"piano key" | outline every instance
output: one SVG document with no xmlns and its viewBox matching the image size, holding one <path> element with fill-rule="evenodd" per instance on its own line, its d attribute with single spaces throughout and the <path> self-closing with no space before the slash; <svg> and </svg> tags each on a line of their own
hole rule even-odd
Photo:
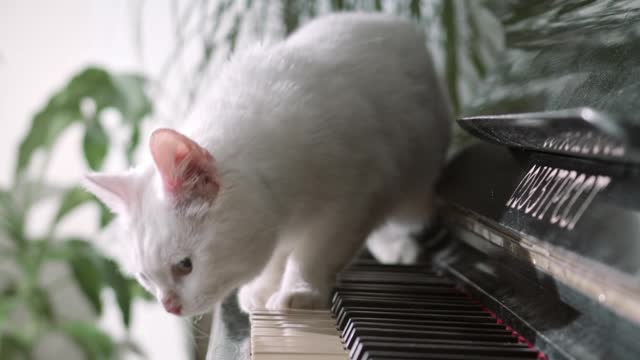
<svg viewBox="0 0 640 360">
<path fill-rule="evenodd" d="M 353 342 L 358 338 L 364 336 L 383 336 L 396 338 L 403 337 L 434 339 L 467 340 L 472 341 L 486 341 L 508 343 L 516 343 L 517 340 L 510 331 L 505 330 L 501 332 L 491 332 L 480 329 L 465 329 L 435 328 L 404 329 L 380 327 L 375 328 L 363 326 L 359 326 L 356 328 L 352 328 L 351 332 L 343 336 L 343 340 L 348 348 L 352 347 Z"/>
<path fill-rule="evenodd" d="M 339 275 L 330 310 L 310 311 L 303 310 L 271 311 L 254 311 L 251 315 L 252 341 L 252 359 L 256 360 L 326 360 L 343 359 L 360 360 L 467 359 L 471 360 L 504 359 L 536 359 L 540 353 L 524 343 L 475 300 L 456 288 L 453 282 L 435 273 L 427 266 L 414 267 L 377 265 L 355 265 Z"/>
<path fill-rule="evenodd" d="M 361 336 L 357 339 L 357 343 L 362 342 L 360 341 L 366 342 L 370 341 L 383 342 L 411 343 L 436 344 L 441 344 L 479 346 L 497 346 L 511 348 L 530 348 L 527 344 L 516 342 L 501 343 L 467 340 L 434 339 L 414 338 L 408 338 L 404 337 L 400 338 L 387 337 L 383 336 Z"/>
<path fill-rule="evenodd" d="M 253 311 L 250 317 L 251 329 L 251 353 L 254 360 L 294 359 L 299 360 L 348 360 L 348 355 L 342 344 L 333 319 L 329 311 L 325 310 L 309 310 L 267 311 Z"/>
<path fill-rule="evenodd" d="M 399 320 L 395 319 L 363 318 L 356 319 L 350 318 L 345 328 L 342 332 L 341 337 L 346 338 L 354 331 L 356 327 L 363 326 L 375 326 L 386 329 L 427 329 L 432 328 L 455 329 L 481 329 L 485 332 L 492 333 L 499 333 L 506 330 L 506 326 L 495 323 L 479 323 L 444 321 L 425 321 L 406 319 Z"/>
<path fill-rule="evenodd" d="M 414 330 L 402 330 L 394 329 L 392 332 L 386 329 L 374 328 L 357 328 L 350 338 L 346 339 L 345 343 L 350 349 L 355 343 L 359 337 L 364 336 L 392 337 L 395 338 L 402 337 L 418 339 L 430 339 L 434 340 L 439 339 L 462 340 L 501 343 L 517 343 L 518 340 L 509 332 L 505 331 L 505 333 L 501 334 L 486 333 L 477 331 L 475 332 L 453 331 L 436 331 Z"/>
<path fill-rule="evenodd" d="M 458 315 L 444 314 L 414 313 L 409 311 L 401 312 L 393 312 L 377 310 L 376 311 L 359 309 L 357 310 L 349 310 L 341 309 L 337 318 L 338 328 L 343 331 L 349 318 L 368 318 L 372 317 L 379 318 L 402 319 L 417 319 L 426 321 L 437 320 L 448 321 L 446 320 L 456 321 L 482 323 L 495 323 L 496 320 L 486 315 Z"/>
<path fill-rule="evenodd" d="M 365 347 L 367 352 L 378 351 L 392 351 L 400 353 L 418 353 L 427 359 L 432 355 L 445 354 L 468 355 L 501 356 L 516 359 L 536 359 L 538 356 L 538 351 L 528 348 L 518 348 L 494 346 L 481 346 L 438 344 L 414 343 L 405 343 L 381 342 L 376 341 L 372 342 L 361 342 L 351 350 L 350 357 L 353 360 L 363 360 L 365 357 Z"/>
<path fill-rule="evenodd" d="M 363 291 L 384 292 L 413 295 L 418 294 L 428 294 L 432 296 L 443 295 L 461 297 L 465 297 L 465 295 L 460 293 L 457 289 L 450 287 L 442 287 L 425 285 L 413 286 L 409 286 L 389 284 L 382 284 L 378 285 L 374 284 L 362 284 L 358 283 L 356 284 L 348 284 L 348 286 L 339 285 L 336 287 L 336 291 L 340 291 L 344 290 L 349 291 Z"/>
<path fill-rule="evenodd" d="M 491 356 L 468 354 L 430 354 L 426 357 L 424 354 L 408 352 L 388 351 L 366 351 L 359 360 L 438 360 L 522 360 L 522 358 L 516 357 Z"/>
<path fill-rule="evenodd" d="M 416 300 L 411 301 L 374 299 L 369 299 L 364 297 L 340 296 L 335 303 L 337 307 L 341 306 L 354 307 L 377 307 L 402 308 L 435 310 L 440 309 L 465 310 L 482 311 L 482 309 L 479 305 L 467 303 L 452 303 L 426 300 L 422 301 Z"/>
</svg>

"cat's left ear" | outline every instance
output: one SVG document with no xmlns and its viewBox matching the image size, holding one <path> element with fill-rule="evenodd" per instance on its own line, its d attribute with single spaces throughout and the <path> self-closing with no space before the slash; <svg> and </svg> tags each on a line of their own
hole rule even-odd
<svg viewBox="0 0 640 360">
<path fill-rule="evenodd" d="M 218 178 L 214 159 L 206 149 L 187 137 L 171 129 L 157 129 L 152 133 L 149 145 L 157 169 L 161 176 L 164 190 L 174 199 L 180 201 L 195 199 L 213 200 L 217 194 L 219 187 Z"/>
<path fill-rule="evenodd" d="M 129 172 L 122 174 L 115 174 L 93 173 L 87 174 L 84 179 L 82 184 L 87 190 L 93 194 L 115 213 L 120 214 L 128 212 L 135 198 L 134 187 L 134 175 Z"/>
</svg>

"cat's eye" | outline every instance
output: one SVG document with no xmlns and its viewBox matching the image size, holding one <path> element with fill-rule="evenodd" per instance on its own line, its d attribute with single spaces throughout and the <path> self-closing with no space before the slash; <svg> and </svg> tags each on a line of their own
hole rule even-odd
<svg viewBox="0 0 640 360">
<path fill-rule="evenodd" d="M 193 267 L 191 259 L 187 257 L 187 258 L 182 259 L 181 261 L 176 264 L 172 266 L 172 274 L 177 277 L 179 277 L 187 275 L 191 272 Z"/>
</svg>

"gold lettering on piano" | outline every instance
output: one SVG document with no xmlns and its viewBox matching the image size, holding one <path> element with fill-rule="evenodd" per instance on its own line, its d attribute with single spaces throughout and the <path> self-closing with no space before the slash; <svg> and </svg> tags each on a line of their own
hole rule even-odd
<svg viewBox="0 0 640 360">
<path fill-rule="evenodd" d="M 505 205 L 510 208 L 515 209 L 541 221 L 546 221 L 561 228 L 572 230 L 590 204 L 598 193 L 607 187 L 611 181 L 611 177 L 600 175 L 591 175 L 571 170 L 567 170 L 548 166 L 533 165 L 521 180 Z"/>
</svg>

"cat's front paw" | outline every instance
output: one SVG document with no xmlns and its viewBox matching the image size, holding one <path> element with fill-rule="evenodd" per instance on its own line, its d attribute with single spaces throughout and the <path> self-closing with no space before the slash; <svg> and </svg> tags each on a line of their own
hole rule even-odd
<svg viewBox="0 0 640 360">
<path fill-rule="evenodd" d="M 311 310 L 324 309 L 329 307 L 329 300 L 328 295 L 326 292 L 309 289 L 300 289 L 296 290 L 279 290 L 270 297 L 266 304 L 266 309 L 271 310 L 302 309 Z"/>
<path fill-rule="evenodd" d="M 240 309 L 246 313 L 249 313 L 255 310 L 265 309 L 267 302 L 272 294 L 274 293 L 274 289 L 269 287 L 262 287 L 252 284 L 241 287 L 238 293 L 238 302 Z"/>
</svg>

